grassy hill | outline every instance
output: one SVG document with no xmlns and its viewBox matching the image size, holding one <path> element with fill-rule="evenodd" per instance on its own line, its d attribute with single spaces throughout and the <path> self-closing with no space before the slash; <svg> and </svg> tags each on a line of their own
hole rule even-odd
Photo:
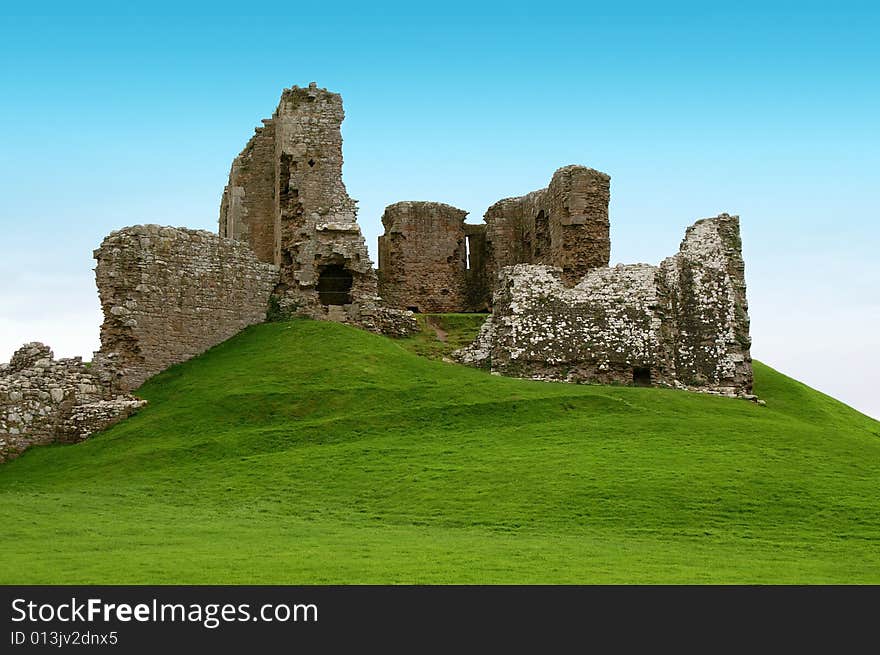
<svg viewBox="0 0 880 655">
<path fill-rule="evenodd" d="M 423 348 L 423 337 L 401 343 L 333 323 L 297 321 L 255 326 L 204 355 L 155 377 L 138 392 L 151 402 L 139 415 L 79 445 L 36 448 L 0 469 L 0 583 L 673 583 L 684 582 L 751 583 L 880 582 L 880 423 L 757 362 L 755 389 L 768 406 L 665 389 L 568 385 L 507 379 L 415 355 L 404 347 Z"/>
</svg>

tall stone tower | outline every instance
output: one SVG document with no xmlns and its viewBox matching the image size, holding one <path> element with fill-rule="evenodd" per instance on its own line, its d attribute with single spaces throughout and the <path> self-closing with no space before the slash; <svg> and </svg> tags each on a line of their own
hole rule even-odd
<svg viewBox="0 0 880 655">
<path fill-rule="evenodd" d="M 340 128 L 344 115 L 341 96 L 311 84 L 306 88 L 293 87 L 283 91 L 280 102 L 271 119 L 265 119 L 233 164 L 221 202 L 219 226 L 220 235 L 247 242 L 259 259 L 280 267 L 280 281 L 275 294 L 281 309 L 293 313 L 344 320 L 347 315 L 357 314 L 361 305 L 374 303 L 377 295 L 377 281 L 356 216 L 356 203 L 348 194 L 342 180 L 342 140 Z"/>
</svg>

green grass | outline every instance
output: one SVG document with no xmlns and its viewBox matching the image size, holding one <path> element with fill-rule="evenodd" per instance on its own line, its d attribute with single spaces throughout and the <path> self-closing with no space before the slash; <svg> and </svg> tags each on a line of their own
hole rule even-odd
<svg viewBox="0 0 880 655">
<path fill-rule="evenodd" d="M 880 423 L 757 362 L 755 389 L 768 406 L 666 389 L 567 385 L 509 379 L 411 354 L 400 343 L 333 323 L 295 321 L 255 326 L 196 359 L 157 375 L 138 392 L 151 402 L 140 414 L 79 445 L 36 448 L 0 468 L 0 582 L 5 583 L 792 583 L 880 583 Z"/>
<path fill-rule="evenodd" d="M 420 328 L 419 332 L 404 339 L 399 339 L 398 343 L 415 354 L 432 359 L 442 359 L 447 356 L 453 351 L 469 344 L 474 340 L 482 324 L 489 314 L 461 313 L 463 314 L 415 314 Z M 440 341 L 437 327 L 445 334 L 446 341 Z"/>
</svg>

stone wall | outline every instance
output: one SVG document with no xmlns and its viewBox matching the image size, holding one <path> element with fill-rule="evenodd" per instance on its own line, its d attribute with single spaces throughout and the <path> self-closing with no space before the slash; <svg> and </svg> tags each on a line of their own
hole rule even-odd
<svg viewBox="0 0 880 655">
<path fill-rule="evenodd" d="M 400 202 L 386 207 L 382 218 L 385 234 L 379 237 L 379 293 L 384 302 L 393 307 L 423 312 L 448 312 L 461 311 L 467 304 L 467 259 L 464 223 L 467 212 L 443 203 L 431 202 Z"/>
<path fill-rule="evenodd" d="M 707 390 L 728 395 L 750 395 L 752 383 L 749 330 L 738 217 L 725 215 L 701 220 L 688 229 L 678 254 L 664 261 L 659 267 L 646 264 L 621 265 L 590 270 L 572 289 L 565 286 L 561 268 L 541 265 L 518 265 L 502 268 L 494 300 L 494 313 L 473 344 L 455 355 L 460 361 L 511 376 L 583 382 L 649 384 Z"/>
<path fill-rule="evenodd" d="M 276 226 L 274 218 L 275 194 L 275 169 L 273 162 L 275 143 L 275 131 L 273 121 L 264 121 L 264 126 L 255 128 L 255 134 L 238 157 L 233 161 L 228 184 L 224 190 L 221 202 L 219 229 L 219 235 L 248 243 L 260 261 L 276 264 Z"/>
<path fill-rule="evenodd" d="M 270 119 L 265 119 L 243 151 L 233 162 L 228 183 L 222 197 L 220 213 L 220 234 L 248 243 L 262 261 L 274 263 L 280 268 L 279 284 L 275 291 L 280 309 L 289 314 L 348 321 L 358 316 L 361 308 L 369 313 L 377 307 L 377 278 L 356 218 L 356 203 L 349 196 L 342 180 L 342 147 L 341 126 L 344 116 L 341 95 L 319 88 L 313 83 L 307 88 L 294 87 L 284 90 L 277 108 Z"/>
<path fill-rule="evenodd" d="M 217 236 L 208 232 L 141 224 L 111 233 L 94 253 L 97 263 L 96 278 L 104 319 L 101 329 L 101 349 L 94 359 L 97 366 L 113 365 L 123 389 L 135 389 L 148 378 L 172 365 L 189 359 L 236 334 L 247 326 L 265 320 L 270 295 L 278 280 L 278 271 L 273 265 L 260 262 L 245 243 Z"/>
<path fill-rule="evenodd" d="M 502 267 L 523 263 L 546 264 L 561 268 L 564 284 L 572 286 L 592 269 L 608 265 L 610 254 L 610 227 L 608 209 L 610 198 L 610 176 L 593 169 L 574 165 L 561 168 L 555 172 L 548 187 L 520 197 L 501 200 L 488 209 L 485 216 L 487 239 L 487 275 L 494 281 Z"/>
<path fill-rule="evenodd" d="M 78 442 L 128 416 L 146 402 L 113 389 L 112 376 L 101 375 L 105 372 L 88 367 L 80 358 L 55 360 L 48 346 L 35 342 L 23 345 L 13 356 L 10 363 L 0 365 L 0 463 L 16 457 L 31 446 L 53 443 L 71 443 Z"/>
<path fill-rule="evenodd" d="M 676 319 L 673 329 L 675 368 L 678 380 L 685 385 L 698 387 L 707 386 L 728 390 L 751 390 L 752 381 L 750 325 L 739 224 L 739 217 L 723 214 L 716 218 L 700 220 L 688 228 L 678 254 L 663 261 L 659 271 L 669 293 L 670 310 Z"/>
<path fill-rule="evenodd" d="M 520 197 L 500 200 L 488 209 L 482 225 L 465 225 L 465 211 L 441 203 L 427 202 L 402 202 L 388 206 L 382 219 L 386 233 L 379 238 L 379 263 L 380 295 L 390 306 L 432 312 L 483 311 L 489 308 L 499 271 L 507 265 L 540 263 L 561 267 L 563 283 L 572 286 L 591 269 L 607 265 L 610 254 L 608 206 L 610 197 L 610 177 L 603 173 L 581 166 L 566 166 L 555 172 L 548 187 Z"/>
</svg>

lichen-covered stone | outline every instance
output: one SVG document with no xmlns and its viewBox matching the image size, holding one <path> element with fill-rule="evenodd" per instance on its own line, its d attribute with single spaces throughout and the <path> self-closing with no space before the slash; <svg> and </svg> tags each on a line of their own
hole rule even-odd
<svg viewBox="0 0 880 655">
<path fill-rule="evenodd" d="M 44 344 L 33 342 L 24 345 L 15 352 L 9 364 L 0 364 L 0 463 L 16 457 L 31 446 L 53 443 L 72 443 L 80 441 L 130 415 L 147 402 L 122 392 L 113 385 L 113 376 L 107 376 L 83 363 L 81 358 L 55 360 L 50 348 Z"/>
<path fill-rule="evenodd" d="M 659 271 L 669 293 L 669 307 L 676 320 L 674 328 L 674 360 L 678 381 L 688 386 L 714 388 L 724 393 L 750 392 L 752 384 L 750 327 L 739 224 L 739 217 L 723 214 L 715 218 L 700 220 L 688 228 L 678 254 L 663 261 Z"/>
<path fill-rule="evenodd" d="M 657 267 L 646 264 L 622 265 L 592 269 L 572 288 L 565 287 L 561 268 L 538 265 L 515 265 L 501 270 L 494 300 L 494 312 L 473 344 L 454 355 L 462 363 L 485 367 L 505 375 L 576 382 L 656 384 L 705 390 L 728 395 L 748 395 L 752 385 L 749 328 L 738 217 L 725 215 L 700 221 L 689 229 L 678 253 Z"/>
</svg>

